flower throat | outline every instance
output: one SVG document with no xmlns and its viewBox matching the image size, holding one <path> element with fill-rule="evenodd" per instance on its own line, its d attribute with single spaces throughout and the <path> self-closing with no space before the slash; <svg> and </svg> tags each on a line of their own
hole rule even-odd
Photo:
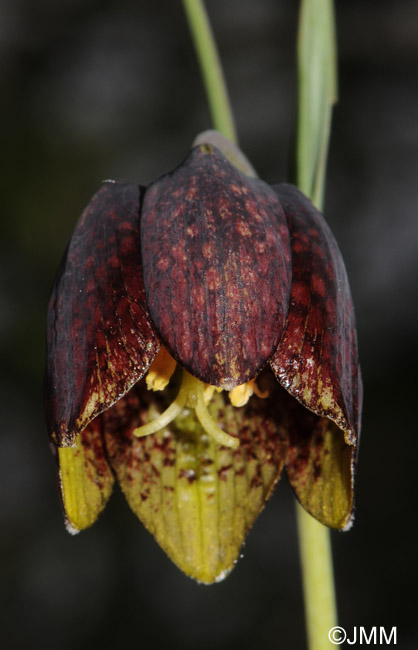
<svg viewBox="0 0 418 650">
<path fill-rule="evenodd" d="M 223 431 L 215 422 L 209 412 L 208 405 L 215 391 L 220 393 L 222 389 L 204 383 L 183 369 L 180 389 L 175 399 L 163 413 L 150 422 L 133 430 L 134 436 L 141 437 L 155 433 L 168 425 L 186 408 L 194 410 L 195 414 L 203 429 L 221 445 L 234 449 L 239 446 L 239 439 Z M 146 377 L 147 389 L 157 391 L 162 390 L 167 386 L 176 367 L 176 363 L 164 347 L 161 347 Z M 232 405 L 237 407 L 244 406 L 252 394 L 256 394 L 260 398 L 267 398 L 269 393 L 260 391 L 254 379 L 229 391 L 229 397 Z"/>
</svg>

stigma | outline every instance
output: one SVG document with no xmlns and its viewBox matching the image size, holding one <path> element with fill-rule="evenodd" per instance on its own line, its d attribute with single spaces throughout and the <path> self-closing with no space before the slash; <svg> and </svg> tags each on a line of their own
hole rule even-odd
<svg viewBox="0 0 418 650">
<path fill-rule="evenodd" d="M 166 410 L 150 422 L 133 430 L 133 434 L 139 438 L 153 434 L 167 426 L 185 409 L 194 410 L 197 419 L 203 428 L 218 444 L 234 449 L 239 447 L 239 439 L 227 433 L 216 424 L 208 409 L 209 404 L 215 392 L 222 392 L 220 388 L 204 383 L 183 369 L 180 388 L 176 397 Z M 149 390 L 157 391 L 164 390 L 168 384 L 175 370 L 176 362 L 162 345 L 146 376 L 146 385 Z M 268 398 L 268 391 L 261 392 L 254 379 L 228 391 L 231 404 L 236 407 L 244 406 L 253 394 L 263 399 Z"/>
</svg>

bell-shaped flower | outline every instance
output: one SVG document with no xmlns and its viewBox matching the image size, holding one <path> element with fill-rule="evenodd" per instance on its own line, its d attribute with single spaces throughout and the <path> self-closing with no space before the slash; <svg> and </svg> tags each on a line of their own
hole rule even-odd
<svg viewBox="0 0 418 650">
<path fill-rule="evenodd" d="M 46 406 L 49 433 L 57 461 L 60 491 L 68 529 L 73 533 L 92 525 L 105 506 L 116 478 L 131 507 L 173 561 L 188 575 L 208 584 L 225 576 L 236 562 L 245 537 L 285 468 L 290 484 L 303 507 L 325 525 L 346 530 L 353 517 L 353 485 L 361 404 L 361 388 L 353 307 L 344 265 L 336 242 L 320 213 L 296 187 L 284 183 L 272 187 L 257 178 L 243 155 L 217 134 L 201 135 L 184 162 L 146 188 L 127 182 L 105 182 L 89 203 L 78 222 L 56 278 L 49 307 Z"/>
</svg>

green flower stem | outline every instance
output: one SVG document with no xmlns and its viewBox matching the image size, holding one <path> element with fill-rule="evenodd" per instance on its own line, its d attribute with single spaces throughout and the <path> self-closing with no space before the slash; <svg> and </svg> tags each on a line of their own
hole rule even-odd
<svg viewBox="0 0 418 650">
<path fill-rule="evenodd" d="M 333 0 L 301 0 L 298 40 L 298 87 L 299 91 L 296 153 L 297 173 L 297 185 L 311 199 L 320 210 L 322 206 L 328 147 L 331 123 L 332 107 L 337 100 L 337 77 L 335 24 L 333 6 Z"/>
<path fill-rule="evenodd" d="M 307 637 L 309 650 L 327 650 L 334 647 L 329 640 L 328 634 L 331 628 L 335 626 L 337 620 L 333 573 L 331 545 L 329 530 L 310 515 L 297 503 L 296 509 L 299 539 L 299 545 L 303 583 Z"/>
<path fill-rule="evenodd" d="M 301 0 L 298 40 L 298 72 L 299 88 L 297 141 L 296 146 L 297 184 L 318 208 L 322 208 L 328 147 L 331 123 L 332 107 L 337 98 L 337 73 L 334 16 L 332 0 Z M 297 516 L 308 644 L 310 650 L 327 650 L 333 647 L 328 636 L 329 630 L 336 625 L 337 618 L 330 535 L 329 529 L 318 522 L 297 503 Z"/>
<path fill-rule="evenodd" d="M 202 76 L 204 81 L 213 124 L 214 128 L 233 142 L 237 142 L 235 126 L 221 64 L 204 4 L 201 0 L 183 0 L 184 9 L 186 14 L 200 65 Z"/>
</svg>

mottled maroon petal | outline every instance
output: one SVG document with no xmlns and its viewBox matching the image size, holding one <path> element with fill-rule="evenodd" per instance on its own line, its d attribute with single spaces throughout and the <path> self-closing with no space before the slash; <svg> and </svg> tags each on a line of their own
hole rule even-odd
<svg viewBox="0 0 418 650">
<path fill-rule="evenodd" d="M 342 257 L 334 238 L 322 216 L 307 198 L 296 187 L 286 184 L 280 184 L 274 188 L 280 200 L 288 221 L 292 245 L 292 285 L 289 311 L 284 335 L 270 362 L 275 375 L 287 391 L 314 413 L 331 419 L 344 431 L 347 444 L 356 444 L 358 436 L 362 394 L 357 349 L 357 342 L 353 306 L 347 277 Z"/>
<path fill-rule="evenodd" d="M 335 423 L 327 418 L 316 416 L 288 395 L 285 402 L 286 426 L 289 442 L 286 465 L 289 481 L 298 499 L 304 508 L 324 525 L 339 529 L 347 529 L 352 522 L 354 495 L 354 478 L 357 450 L 353 445 L 347 445 L 341 432 Z"/>
<path fill-rule="evenodd" d="M 141 222 L 141 233 L 144 279 L 150 313 L 163 342 L 180 364 L 202 381 L 229 389 L 254 377 L 271 355 L 281 338 L 288 308 L 290 285 L 290 247 L 286 219 L 275 192 L 264 182 L 249 177 L 236 169 L 214 146 L 204 145 L 193 149 L 182 165 L 150 186 L 145 193 Z"/>
<path fill-rule="evenodd" d="M 76 435 L 97 415 L 122 396 L 147 370 L 159 347 L 147 310 L 142 278 L 139 233 L 139 209 L 142 190 L 135 184 L 106 182 L 93 197 L 78 222 L 54 285 L 48 311 L 48 341 L 46 407 L 49 430 L 52 440 L 60 446 L 72 445 Z"/>
</svg>

